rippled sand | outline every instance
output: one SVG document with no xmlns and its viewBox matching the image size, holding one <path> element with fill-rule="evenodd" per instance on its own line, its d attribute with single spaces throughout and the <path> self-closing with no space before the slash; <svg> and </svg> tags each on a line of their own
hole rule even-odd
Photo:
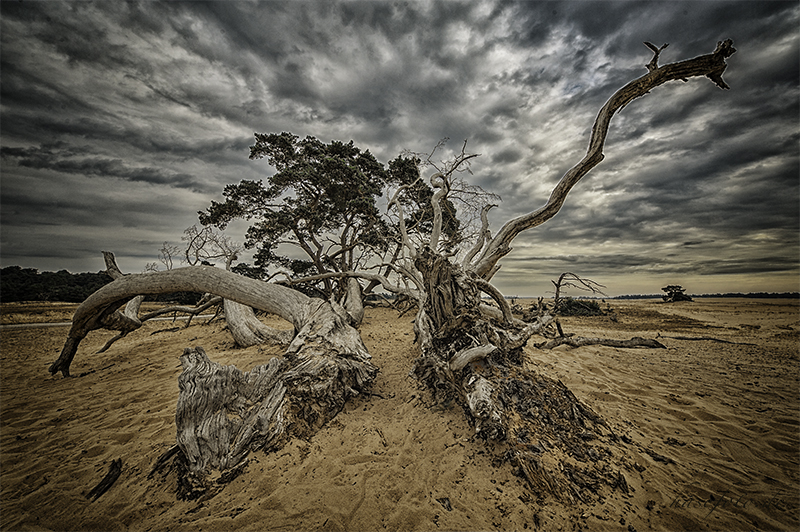
<svg viewBox="0 0 800 532">
<path fill-rule="evenodd" d="M 213 360 L 247 369 L 281 353 L 273 348 L 236 349 L 222 324 L 200 325 L 169 332 L 182 324 L 157 321 L 114 344 L 105 354 L 93 354 L 114 332 L 96 331 L 84 341 L 71 369 L 76 378 L 51 377 L 46 368 L 58 356 L 68 328 L 0 329 L 0 529 L 5 530 L 387 530 L 798 530 L 800 505 L 800 317 L 797 300 L 701 299 L 692 303 L 666 304 L 653 300 L 614 302 L 616 322 L 606 317 L 561 319 L 566 332 L 616 338 L 657 337 L 668 349 L 619 349 L 595 346 L 547 351 L 526 347 L 530 368 L 561 379 L 626 441 L 613 450 L 614 464 L 634 490 L 628 495 L 610 491 L 597 503 L 570 507 L 549 499 L 541 506 L 508 463 L 501 463 L 474 434 L 460 408 L 426 405 L 427 396 L 408 375 L 415 355 L 410 317 L 385 309 L 368 309 L 361 335 L 381 371 L 370 396 L 359 397 L 309 441 L 294 440 L 276 454 L 254 453 L 246 470 L 214 498 L 203 502 L 176 501 L 174 476 L 149 475 L 157 458 L 175 442 L 174 412 L 178 396 L 179 357 L 184 347 L 202 345 Z M 118 457 L 122 459 L 122 474 L 110 490 L 92 503 L 86 497 Z M 58 321 L 75 306 L 43 310 L 47 321 Z M 12 307 L 3 306 L 4 323 L 35 321 L 10 317 Z"/>
</svg>

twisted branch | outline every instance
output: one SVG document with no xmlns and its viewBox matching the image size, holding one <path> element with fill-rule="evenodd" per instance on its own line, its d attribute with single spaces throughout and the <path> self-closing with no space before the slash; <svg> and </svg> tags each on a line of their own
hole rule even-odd
<svg viewBox="0 0 800 532">
<path fill-rule="evenodd" d="M 657 57 L 647 66 L 653 68 L 647 74 L 629 83 L 615 93 L 600 110 L 593 127 L 588 150 L 583 159 L 563 176 L 552 192 L 550 198 L 543 207 L 509 221 L 504 225 L 484 251 L 473 270 L 488 281 L 496 270 L 497 261 L 511 251 L 510 244 L 517 235 L 523 231 L 540 225 L 554 216 L 561 208 L 567 195 L 575 184 L 604 159 L 603 151 L 610 122 L 615 113 L 637 98 L 646 94 L 656 87 L 672 80 L 686 80 L 691 77 L 706 76 L 722 89 L 730 88 L 721 78 L 727 66 L 725 60 L 736 52 L 731 39 L 718 43 L 713 53 L 686 60 L 657 67 Z M 663 48 L 654 51 L 660 53 Z"/>
</svg>

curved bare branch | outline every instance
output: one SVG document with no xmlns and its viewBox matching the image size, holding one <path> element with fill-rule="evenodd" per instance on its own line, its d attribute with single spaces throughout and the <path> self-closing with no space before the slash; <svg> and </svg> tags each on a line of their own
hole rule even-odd
<svg viewBox="0 0 800 532">
<path fill-rule="evenodd" d="M 365 272 L 329 272 L 325 273 L 309 276 L 298 279 L 289 279 L 288 282 L 290 284 L 335 278 L 350 277 L 361 278 L 366 280 L 378 282 L 382 287 L 390 292 L 397 294 L 405 295 L 416 300 L 420 300 L 420 294 L 416 291 L 400 287 L 391 283 L 384 275 Z M 405 270 L 400 265 L 394 265 L 394 269 Z M 416 284 L 419 281 L 412 276 L 409 276 Z"/>
<path fill-rule="evenodd" d="M 462 267 L 467 269 L 473 259 L 483 248 L 486 242 L 491 242 L 491 234 L 489 229 L 488 212 L 493 208 L 498 206 L 495 204 L 488 204 L 483 207 L 480 214 L 481 222 L 481 226 L 476 243 L 470 250 L 464 258 L 462 262 Z"/>
<path fill-rule="evenodd" d="M 412 184 L 399 187 L 388 203 L 387 209 L 390 209 L 394 206 L 397 210 L 399 218 L 398 222 L 398 226 L 403 246 L 407 249 L 411 257 L 414 258 L 416 254 L 416 249 L 412 244 L 409 237 L 405 223 L 405 217 L 401 201 L 399 201 L 399 197 L 402 191 L 415 185 L 419 182 L 421 178 L 417 178 Z"/>
<path fill-rule="evenodd" d="M 710 79 L 722 89 L 730 88 L 722 79 L 722 75 L 727 66 L 725 60 L 736 52 L 731 39 L 718 43 L 713 53 L 655 68 L 655 62 L 651 62 L 653 69 L 643 76 L 630 82 L 614 94 L 601 109 L 594 123 L 587 152 L 583 159 L 563 176 L 552 192 L 550 198 L 543 207 L 509 221 L 504 225 L 484 251 L 473 269 L 477 274 L 488 280 L 492 276 L 498 261 L 511 251 L 511 242 L 521 232 L 541 224 L 553 217 L 561 208 L 567 195 L 577 182 L 604 159 L 603 150 L 610 122 L 615 113 L 635 99 L 644 95 L 656 87 L 670 81 L 679 80 L 686 80 L 691 77 L 704 76 Z"/>
<path fill-rule="evenodd" d="M 276 329 L 266 325 L 257 318 L 251 307 L 236 302 L 225 298 L 223 302 L 226 323 L 230 332 L 238 346 L 245 347 L 267 343 L 271 343 L 284 346 L 288 346 L 293 339 L 295 331 Z"/>
<path fill-rule="evenodd" d="M 504 322 L 507 324 L 511 324 L 514 318 L 510 306 L 498 289 L 488 282 L 480 278 L 475 278 L 476 285 L 481 291 L 489 295 L 498 305 L 503 315 Z"/>
<path fill-rule="evenodd" d="M 292 323 L 299 331 L 307 320 L 310 298 L 290 288 L 245 277 L 217 268 L 205 266 L 194 266 L 160 272 L 125 275 L 99 289 L 79 306 L 73 318 L 73 324 L 60 356 L 49 368 L 51 375 L 61 371 L 64 376 L 69 376 L 69 367 L 81 341 L 92 330 L 106 328 L 123 331 L 138 328 L 141 324 L 138 319 L 133 320 L 125 316 L 116 309 L 138 295 L 156 294 L 183 291 L 215 294 L 258 309 L 273 313 Z"/>
<path fill-rule="evenodd" d="M 431 233 L 429 246 L 433 251 L 437 250 L 442 228 L 442 219 L 443 215 L 440 203 L 442 199 L 446 198 L 449 188 L 447 177 L 440 173 L 436 173 L 430 177 L 431 186 L 436 189 L 431 200 L 431 204 L 434 214 L 433 225 Z"/>
</svg>

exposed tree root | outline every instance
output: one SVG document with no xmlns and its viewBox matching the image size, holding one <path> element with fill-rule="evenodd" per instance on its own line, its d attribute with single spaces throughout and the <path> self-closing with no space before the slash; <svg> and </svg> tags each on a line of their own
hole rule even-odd
<svg viewBox="0 0 800 532">
<path fill-rule="evenodd" d="M 340 412 L 348 398 L 366 392 L 378 370 L 366 361 L 353 358 L 330 347 L 325 351 L 302 347 L 299 352 L 285 358 L 276 358 L 245 373 L 233 366 L 223 366 L 210 360 L 202 348 L 186 349 L 181 358 L 183 371 L 179 378 L 180 393 L 176 412 L 177 440 L 183 462 L 179 477 L 179 495 L 184 498 L 195 498 L 215 492 L 214 488 L 229 479 L 246 464 L 246 456 L 253 450 L 273 451 L 282 447 L 290 437 L 310 438 L 323 425 Z M 167 453 L 175 455 L 178 451 L 172 450 Z"/>
<path fill-rule="evenodd" d="M 432 288 L 417 320 L 421 330 L 421 356 L 415 361 L 414 374 L 431 391 L 435 401 L 443 403 L 455 400 L 461 405 L 474 425 L 477 437 L 498 443 L 503 452 L 497 457 L 512 464 L 517 474 L 525 478 L 530 488 L 541 498 L 549 495 L 566 502 L 597 500 L 602 489 L 629 490 L 624 475 L 609 466 L 610 448 L 617 444 L 617 438 L 601 418 L 573 395 L 564 384 L 523 368 L 523 345 L 532 334 L 541 333 L 553 318 L 544 315 L 532 324 L 507 319 L 501 311 L 481 310 L 477 284 L 457 266 L 423 248 L 418 255 L 416 265 Z"/>
</svg>

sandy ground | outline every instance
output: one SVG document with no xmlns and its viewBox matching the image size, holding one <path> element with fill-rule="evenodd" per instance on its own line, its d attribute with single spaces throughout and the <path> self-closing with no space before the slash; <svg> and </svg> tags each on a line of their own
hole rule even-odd
<svg viewBox="0 0 800 532">
<path fill-rule="evenodd" d="M 385 309 L 369 309 L 361 333 L 380 371 L 371 396 L 359 397 L 309 441 L 293 441 L 276 454 L 253 453 L 246 471 L 210 501 L 177 502 L 174 477 L 157 474 L 148 478 L 157 458 L 175 442 L 174 412 L 178 396 L 179 357 L 184 347 L 202 345 L 214 361 L 249 369 L 280 353 L 272 348 L 236 349 L 223 324 L 200 325 L 168 332 L 180 324 L 158 322 L 146 325 L 101 354 L 94 353 L 114 333 L 97 330 L 84 341 L 72 366 L 73 379 L 50 376 L 46 368 L 59 354 L 68 328 L 0 329 L 0 529 L 5 530 L 605 530 L 800 530 L 800 307 L 790 300 L 703 299 L 692 303 L 664 304 L 654 300 L 612 302 L 618 318 L 562 318 L 566 332 L 615 338 L 658 337 L 668 349 L 560 348 L 549 351 L 526 347 L 529 367 L 560 379 L 628 441 L 614 450 L 615 464 L 634 491 L 628 495 L 612 491 L 596 503 L 569 507 L 548 498 L 541 506 L 509 464 L 494 459 L 503 449 L 490 450 L 477 439 L 459 407 L 429 406 L 426 395 L 408 375 L 414 356 L 410 318 Z M 58 309 L 3 305 L 3 323 L 31 322 L 30 313 L 40 309 L 34 321 L 61 321 L 75 306 L 61 305 Z M 85 497 L 120 457 L 123 473 L 110 490 L 92 503 Z M 658 462 L 647 450 L 667 458 Z"/>
</svg>

